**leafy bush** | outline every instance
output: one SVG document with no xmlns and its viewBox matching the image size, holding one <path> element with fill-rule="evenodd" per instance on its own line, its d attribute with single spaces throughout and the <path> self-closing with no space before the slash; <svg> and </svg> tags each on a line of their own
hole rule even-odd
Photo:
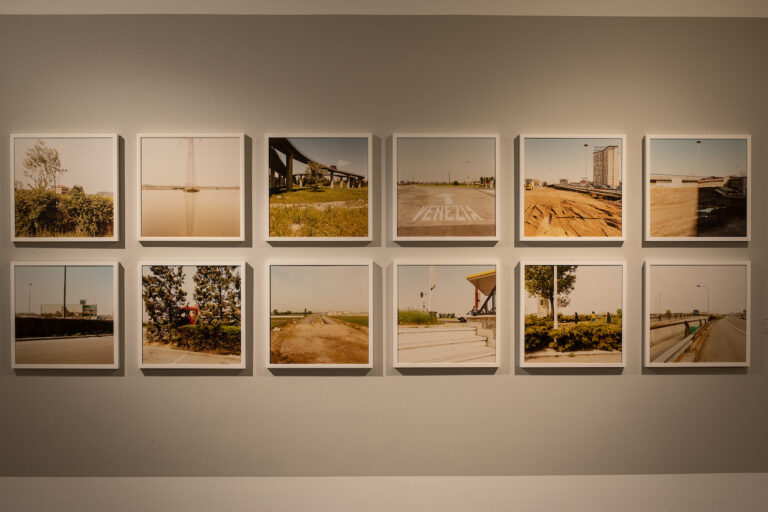
<svg viewBox="0 0 768 512">
<path fill-rule="evenodd" d="M 58 194 L 51 190 L 15 190 L 15 220 L 16 236 L 25 237 L 55 237 L 59 236 L 88 237 L 104 237 L 113 235 L 114 206 L 112 197 L 85 194 L 80 187 L 75 187 L 67 194 Z"/>
<path fill-rule="evenodd" d="M 179 347 L 195 351 L 211 351 L 223 354 L 232 354 L 239 355 L 241 351 L 241 326 L 235 326 L 185 325 L 178 328 L 179 339 L 177 343 Z"/>
<path fill-rule="evenodd" d="M 47 337 L 93 335 L 105 335 L 113 333 L 114 324 L 112 320 L 103 320 L 79 318 L 62 318 L 50 317 L 46 318 L 34 317 L 25 317 L 17 316 L 15 319 L 15 338 Z"/>
<path fill-rule="evenodd" d="M 620 322 L 608 324 L 604 323 L 582 322 L 576 324 L 554 329 L 552 320 L 548 318 L 540 318 L 528 315 L 525 319 L 525 351 L 535 351 L 550 348 L 560 352 L 566 352 L 584 350 L 621 350 L 622 342 L 622 330 Z"/>
</svg>

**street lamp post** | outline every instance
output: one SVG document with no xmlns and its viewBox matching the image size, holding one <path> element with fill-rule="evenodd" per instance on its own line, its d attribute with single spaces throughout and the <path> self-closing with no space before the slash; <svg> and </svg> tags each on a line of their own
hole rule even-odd
<svg viewBox="0 0 768 512">
<path fill-rule="evenodd" d="M 707 312 L 708 316 L 711 316 L 710 301 L 710 292 L 707 286 L 702 285 L 700 284 L 695 285 L 700 288 L 704 288 L 706 290 L 708 303 Z"/>
</svg>

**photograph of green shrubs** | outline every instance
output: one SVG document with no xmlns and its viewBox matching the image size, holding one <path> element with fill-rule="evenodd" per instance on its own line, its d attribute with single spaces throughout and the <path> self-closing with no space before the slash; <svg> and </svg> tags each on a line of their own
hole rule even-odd
<svg viewBox="0 0 768 512">
<path fill-rule="evenodd" d="M 522 264 L 524 284 L 521 299 L 524 311 L 524 346 L 522 351 L 521 366 L 555 366 L 568 365 L 591 366 L 623 366 L 623 337 L 624 267 L 622 263 L 560 265 Z"/>
<path fill-rule="evenodd" d="M 242 292 L 243 286 L 242 265 L 162 265 L 142 264 L 141 269 L 142 293 L 142 342 L 140 358 L 141 367 L 171 368 L 180 367 L 215 368 L 229 365 L 239 368 L 245 368 L 242 317 L 243 299 Z"/>
<path fill-rule="evenodd" d="M 13 235 L 15 241 L 56 240 L 68 241 L 89 240 L 116 240 L 117 152 L 117 135 L 55 136 L 11 135 L 13 171 Z"/>
</svg>

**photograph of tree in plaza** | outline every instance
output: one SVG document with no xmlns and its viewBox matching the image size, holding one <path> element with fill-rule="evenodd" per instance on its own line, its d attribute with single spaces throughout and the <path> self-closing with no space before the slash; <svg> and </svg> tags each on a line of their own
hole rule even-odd
<svg viewBox="0 0 768 512">
<path fill-rule="evenodd" d="M 367 264 L 349 265 L 271 265 L 269 270 L 270 292 L 269 367 L 308 365 L 331 365 L 362 368 L 371 366 L 371 333 L 369 329 L 371 292 L 371 266 Z"/>
<path fill-rule="evenodd" d="M 13 236 L 16 241 L 44 241 L 116 240 L 117 152 L 117 135 L 63 135 L 59 136 L 33 135 L 12 135 L 13 176 L 12 199 L 14 205 Z"/>
<path fill-rule="evenodd" d="M 154 135 L 140 134 L 138 138 L 140 159 L 140 240 L 244 240 L 244 136 L 239 134 L 227 135 Z"/>
<path fill-rule="evenodd" d="M 623 232 L 623 215 L 622 211 L 623 187 L 624 136 L 601 137 L 521 136 L 521 184 L 523 200 L 521 206 L 521 233 L 523 238 L 556 239 L 621 239 Z"/>
<path fill-rule="evenodd" d="M 269 183 L 269 238 L 311 238 L 318 239 L 339 238 L 348 239 L 369 239 L 369 186 L 371 159 L 371 136 L 361 136 L 285 137 L 269 136 L 267 140 Z"/>
<path fill-rule="evenodd" d="M 498 159 L 498 136 L 416 136 L 396 135 L 394 139 L 395 151 L 395 239 L 410 239 L 438 237 L 445 239 L 494 239 L 497 235 L 496 219 L 497 215 L 496 190 Z"/>
<path fill-rule="evenodd" d="M 750 168 L 750 136 L 726 137 L 686 137 L 648 136 L 646 140 L 647 190 L 647 212 L 646 235 L 648 239 L 671 240 L 721 239 L 728 240 L 748 239 L 749 235 L 749 221 L 748 191 Z"/>
<path fill-rule="evenodd" d="M 572 364 L 590 366 L 623 366 L 624 265 L 620 263 L 580 264 L 522 264 L 524 285 L 521 291 L 521 304 L 523 308 L 524 338 L 522 349 L 521 366 L 556 366 Z"/>
<path fill-rule="evenodd" d="M 395 367 L 418 366 L 498 366 L 496 324 L 497 272 L 496 265 L 412 265 L 398 264 L 396 270 L 397 324 L 396 328 Z"/>
<path fill-rule="evenodd" d="M 118 346 L 116 338 L 115 312 L 117 292 L 117 264 L 42 264 L 13 262 L 12 266 L 13 312 L 13 367 L 21 368 L 116 368 L 118 364 Z"/>
<path fill-rule="evenodd" d="M 162 265 L 142 264 L 141 269 L 142 297 L 142 344 L 140 357 L 141 367 L 216 367 L 229 365 L 239 368 L 245 367 L 243 351 L 243 265 L 212 264 L 208 265 Z"/>
<path fill-rule="evenodd" d="M 664 264 L 646 263 L 646 274 L 646 364 L 650 366 L 746 366 L 749 362 L 749 267 L 749 263 L 719 264 Z"/>
</svg>

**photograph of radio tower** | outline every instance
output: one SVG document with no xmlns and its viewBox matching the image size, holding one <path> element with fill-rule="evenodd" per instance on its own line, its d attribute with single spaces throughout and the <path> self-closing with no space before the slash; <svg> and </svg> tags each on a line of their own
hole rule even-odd
<svg viewBox="0 0 768 512">
<path fill-rule="evenodd" d="M 140 194 L 140 239 L 239 240 L 244 239 L 244 200 L 243 193 L 244 171 L 244 139 L 242 135 L 202 136 L 187 136 L 139 135 L 141 189 Z"/>
</svg>

